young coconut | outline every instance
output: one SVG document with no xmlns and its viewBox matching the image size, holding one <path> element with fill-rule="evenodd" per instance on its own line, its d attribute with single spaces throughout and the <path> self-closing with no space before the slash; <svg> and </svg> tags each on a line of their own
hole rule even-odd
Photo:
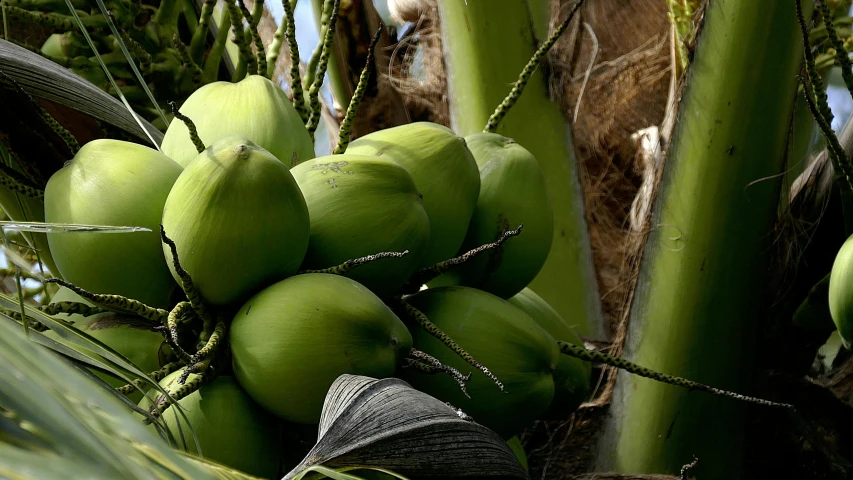
<svg viewBox="0 0 853 480">
<path fill-rule="evenodd" d="M 165 343 L 164 337 L 160 333 L 151 331 L 135 317 L 109 312 L 86 317 L 78 314 L 57 314 L 52 316 L 74 323 L 74 327 L 108 346 L 129 360 L 143 372 L 150 373 L 159 369 L 166 364 L 171 350 Z M 94 306 L 87 300 L 65 287 L 60 287 L 52 299 L 52 304 L 63 302 L 76 302 Z M 94 372 L 99 377 L 115 388 L 122 387 L 127 382 L 104 373 Z M 65 343 L 54 331 L 48 330 L 42 334 L 61 343 Z M 127 396 L 131 401 L 138 402 L 143 396 L 138 390 Z M 83 347 L 68 343 L 68 346 L 79 351 L 85 351 Z"/>
<path fill-rule="evenodd" d="M 850 349 L 853 341 L 853 235 L 845 241 L 837 254 L 830 274 L 828 298 L 831 317 L 837 328 L 845 348 Z"/>
<path fill-rule="evenodd" d="M 62 278 L 93 293 L 122 295 L 159 308 L 167 307 L 172 293 L 176 287 L 163 257 L 159 234 L 159 226 L 167 195 L 183 169 L 173 160 L 155 150 L 138 144 L 116 140 L 100 139 L 86 143 L 69 163 L 50 177 L 45 190 L 45 220 L 50 223 L 62 223 L 146 227 L 151 232 L 123 233 L 64 232 L 47 234 L 51 253 Z"/>
<path fill-rule="evenodd" d="M 288 168 L 268 152 L 244 136 L 231 136 L 214 142 L 187 165 L 169 194 L 162 213 L 162 222 L 166 235 L 174 241 L 182 267 L 190 274 L 196 289 L 205 300 L 214 305 L 226 305 L 242 301 L 265 286 L 295 273 L 302 261 L 308 246 L 309 230 L 308 211 L 303 196 Z M 180 281 L 174 267 L 171 249 L 163 243 L 162 248 L 175 279 Z"/>
<path fill-rule="evenodd" d="M 560 355 L 554 374 L 555 390 L 554 399 L 542 418 L 549 419 L 564 418 L 566 414 L 575 411 L 579 405 L 588 399 L 590 392 L 591 363 L 564 355 Z M 554 338 L 580 346 L 585 345 L 570 324 L 563 319 L 552 307 L 533 291 L 527 287 L 507 301 L 526 313 Z"/>
<path fill-rule="evenodd" d="M 346 277 L 328 274 L 301 274 L 281 281 L 258 293 L 245 304 L 235 316 L 229 332 L 234 375 L 246 391 L 264 408 L 288 421 L 310 424 L 319 422 L 325 396 L 337 377 L 345 373 L 381 378 L 393 376 L 411 350 L 412 338 L 405 325 L 378 297 L 365 287 Z M 448 381 L 455 386 L 455 382 L 448 376 Z"/>
<path fill-rule="evenodd" d="M 313 270 L 328 268 L 341 264 L 348 260 L 382 252 L 409 252 L 405 257 L 382 259 L 348 272 L 347 276 L 368 287 L 381 297 L 394 294 L 421 264 L 430 238 L 430 224 L 419 193 L 411 176 L 404 168 L 394 163 L 371 156 L 351 155 L 333 155 L 313 159 L 299 165 L 291 170 L 305 197 L 308 207 L 311 225 L 310 241 L 302 268 Z"/>
<path fill-rule="evenodd" d="M 281 422 L 254 402 L 239 385 L 234 377 L 222 375 L 177 402 L 183 408 L 189 424 L 195 433 L 204 458 L 257 477 L 268 479 L 279 478 L 282 449 Z M 191 454 L 198 454 L 195 443 L 190 435 L 186 420 L 175 410 L 169 409 L 162 415 L 166 425 L 179 444 L 181 431 Z M 177 370 L 159 382 L 161 387 L 172 395 L 181 385 L 177 382 L 183 370 Z M 146 410 L 152 406 L 149 398 L 143 398 L 139 406 Z M 157 397 L 158 392 L 152 389 L 147 395 L 153 399 Z M 195 380 L 196 375 L 191 374 L 188 381 Z"/>
<path fill-rule="evenodd" d="M 505 299 L 512 297 L 532 281 L 544 264 L 551 247 L 554 221 L 544 176 L 536 159 L 529 151 L 511 139 L 492 133 L 477 133 L 464 137 L 480 169 L 481 183 L 478 200 L 461 251 L 466 251 L 486 243 L 495 241 L 503 232 L 524 225 L 522 235 L 508 241 L 499 248 L 484 254 L 436 279 L 431 285 L 463 285 L 481 289 Z"/>
<path fill-rule="evenodd" d="M 243 135 L 290 167 L 314 157 L 314 145 L 299 115 L 283 90 L 268 78 L 257 75 L 251 75 L 236 83 L 221 81 L 208 84 L 193 92 L 180 107 L 179 112 L 188 117 L 194 122 L 201 140 L 207 146 L 223 138 L 235 135 Z M 197 156 L 198 152 L 191 139 L 187 128 L 183 121 L 176 119 L 170 123 L 161 146 L 162 151 L 184 167 Z"/>
<path fill-rule="evenodd" d="M 489 293 L 466 287 L 453 286 L 428 289 L 405 299 L 419 310 L 470 354 L 490 369 L 492 373 L 504 383 L 506 390 L 504 394 L 490 379 L 475 370 L 466 385 L 470 398 L 466 397 L 450 377 L 442 375 L 427 375 L 406 369 L 402 377 L 417 389 L 453 405 L 472 417 L 474 421 L 491 429 L 508 439 L 530 422 L 540 417 L 553 401 L 555 389 L 554 373 L 558 362 L 559 353 L 555 339 L 525 313 L 516 307 Z M 473 371 L 471 366 L 434 337 L 422 329 L 413 330 L 414 347 L 465 373 Z"/>
<path fill-rule="evenodd" d="M 428 122 L 418 122 L 373 132 L 361 137 L 349 144 L 345 155 L 371 155 L 394 161 L 405 168 L 411 175 L 419 192 L 423 193 L 423 205 L 430 221 L 430 241 L 420 267 L 428 267 L 455 256 L 461 246 L 477 201 L 480 188 L 480 176 L 477 164 L 463 139 L 444 126 Z"/>
</svg>

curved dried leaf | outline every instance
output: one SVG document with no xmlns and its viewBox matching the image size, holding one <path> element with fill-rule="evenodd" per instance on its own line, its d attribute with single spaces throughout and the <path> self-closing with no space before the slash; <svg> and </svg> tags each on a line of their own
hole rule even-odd
<svg viewBox="0 0 853 480">
<path fill-rule="evenodd" d="M 437 399 L 415 389 L 402 380 L 391 378 L 379 380 L 362 376 L 342 375 L 332 385 L 326 397 L 319 427 L 318 442 L 301 463 L 286 476 L 285 480 L 294 479 L 310 467 L 320 465 L 331 468 L 358 466 L 385 468 L 410 478 L 504 478 L 529 479 L 527 473 L 502 438 L 492 431 L 472 421 L 461 418 L 453 408 Z"/>
<path fill-rule="evenodd" d="M 121 129 L 138 138 L 145 143 L 149 143 L 148 136 L 121 102 L 88 81 L 59 65 L 35 53 L 4 40 L 0 40 L 0 70 L 10 77 L 32 96 L 69 107 Z M 158 129 L 142 119 L 142 124 L 158 144 L 162 141 L 163 135 Z"/>
</svg>

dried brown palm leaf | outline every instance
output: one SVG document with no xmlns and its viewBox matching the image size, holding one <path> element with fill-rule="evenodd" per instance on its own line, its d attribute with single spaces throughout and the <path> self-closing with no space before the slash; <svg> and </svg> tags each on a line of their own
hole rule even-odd
<svg viewBox="0 0 853 480">
<path fill-rule="evenodd" d="M 503 478 L 528 479 L 528 475 L 506 443 L 495 433 L 467 418 L 460 412 L 439 400 L 414 389 L 405 382 L 395 378 L 378 380 L 364 376 L 342 375 L 332 385 L 326 397 L 319 427 L 318 442 L 301 463 L 285 476 L 285 480 L 299 478 L 307 469 L 320 465 L 332 468 L 356 467 L 365 468 L 384 468 L 412 479 L 421 478 Z"/>
</svg>

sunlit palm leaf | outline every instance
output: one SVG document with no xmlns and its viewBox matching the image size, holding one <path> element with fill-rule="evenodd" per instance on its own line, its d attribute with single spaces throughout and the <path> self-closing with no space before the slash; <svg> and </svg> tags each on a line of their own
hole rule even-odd
<svg viewBox="0 0 853 480">
<path fill-rule="evenodd" d="M 56 333 L 64 342 L 59 342 L 31 330 L 27 333 L 31 339 L 65 356 L 74 361 L 97 369 L 122 380 L 127 383 L 140 378 L 147 386 L 167 396 L 168 401 L 174 406 L 178 405 L 158 383 L 153 381 L 142 371 L 128 359 L 105 344 L 83 332 L 28 305 L 24 305 L 24 310 L 27 316 L 32 318 L 46 326 Z M 0 294 L 0 307 L 16 311 L 20 310 L 20 305 L 17 300 L 7 294 Z M 190 442 L 197 445 L 197 438 L 192 430 L 189 431 Z M 14 320 L 0 313 L 0 320 L 6 318 L 10 323 Z M 178 411 L 186 421 L 184 410 L 178 407 Z M 71 345 L 79 347 L 83 350 L 72 348 Z M 116 392 L 111 391 L 111 395 L 120 395 Z"/>
<path fill-rule="evenodd" d="M 25 448 L 15 447 L 8 443 L 0 444 L 0 473 L 10 472 L 9 478 L 43 479 L 48 478 L 124 478 L 133 479 L 156 478 L 213 479 L 217 475 L 195 462 L 189 462 L 159 439 L 121 404 L 70 365 L 47 350 L 26 339 L 20 329 L 10 322 L 0 322 L 0 407 L 15 414 L 20 426 L 24 420 L 30 425 L 27 429 L 37 429 L 50 446 L 48 453 L 41 448 L 35 456 Z"/>
</svg>

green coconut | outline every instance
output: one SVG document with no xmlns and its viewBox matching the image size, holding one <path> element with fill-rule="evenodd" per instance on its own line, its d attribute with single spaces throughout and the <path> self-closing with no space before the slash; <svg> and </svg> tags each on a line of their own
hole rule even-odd
<svg viewBox="0 0 853 480">
<path fill-rule="evenodd" d="M 178 404 L 185 409 L 186 420 L 170 408 L 163 415 L 164 421 L 179 445 L 182 431 L 190 453 L 198 455 L 196 444 L 190 435 L 188 425 L 192 427 L 204 458 L 257 477 L 269 479 L 279 478 L 280 467 L 283 445 L 281 433 L 282 425 L 278 419 L 260 407 L 249 397 L 232 376 L 221 375 L 194 392 L 179 400 Z M 181 369 L 167 376 L 160 382 L 160 386 L 171 394 L 180 386 L 178 379 L 182 373 Z M 152 405 L 148 397 L 139 402 L 140 408 L 147 409 Z M 156 398 L 158 394 L 153 388 L 149 393 L 149 398 Z M 188 380 L 194 380 L 197 376 L 192 374 Z"/>
<path fill-rule="evenodd" d="M 411 175 L 419 192 L 423 194 L 423 205 L 430 221 L 430 241 L 422 263 L 424 268 L 455 256 L 461 246 L 477 201 L 480 188 L 480 179 L 478 167 L 464 140 L 447 127 L 429 122 L 417 122 L 374 132 L 359 138 L 349 145 L 346 154 L 372 155 L 391 160 L 404 167 Z"/>
<path fill-rule="evenodd" d="M 135 143 L 100 138 L 85 144 L 68 164 L 50 177 L 45 190 L 45 221 L 52 223 L 63 223 L 146 227 L 151 232 L 121 233 L 68 232 L 47 234 L 50 250 L 60 274 L 64 279 L 91 292 L 126 296 L 156 307 L 168 307 L 170 296 L 176 287 L 162 254 L 159 227 L 164 205 L 169 192 L 182 170 L 178 164 L 157 151 Z"/>
<path fill-rule="evenodd" d="M 302 274 L 281 281 L 263 290 L 248 301 L 235 316 L 229 333 L 234 374 L 245 390 L 264 408 L 286 420 L 305 424 L 318 423 L 324 400 L 329 388 L 339 376 L 346 373 L 381 378 L 393 376 L 411 349 L 412 337 L 400 319 L 369 289 L 346 277 L 328 274 Z"/>
<path fill-rule="evenodd" d="M 167 235 L 175 242 L 182 267 L 190 274 L 197 290 L 205 300 L 214 305 L 225 305 L 241 301 L 268 285 L 295 273 L 303 259 L 308 245 L 309 223 L 305 201 L 288 168 L 267 151 L 243 136 L 231 136 L 215 142 L 188 164 L 169 194 L 163 210 L 162 222 Z M 164 244 L 163 249 L 173 275 L 178 278 L 173 266 L 171 250 Z"/>
<path fill-rule="evenodd" d="M 526 149 L 511 139 L 492 133 L 477 133 L 464 137 L 480 169 L 481 185 L 478 200 L 460 252 L 466 251 L 498 239 L 503 232 L 524 225 L 521 235 L 509 239 L 498 249 L 485 253 L 434 281 L 431 285 L 463 285 L 481 289 L 506 299 L 518 293 L 534 279 L 544 264 L 551 247 L 554 224 L 553 214 L 546 188 L 544 175 L 535 157 Z"/>
<path fill-rule="evenodd" d="M 489 293 L 468 287 L 450 286 L 424 290 L 410 297 L 408 301 L 495 375 L 505 386 L 506 394 L 480 371 L 472 371 L 472 367 L 433 336 L 422 329 L 413 331 L 414 348 L 421 350 L 458 369 L 463 373 L 473 372 L 467 388 L 471 398 L 466 398 L 452 378 L 446 375 L 429 375 L 404 369 L 403 378 L 417 389 L 453 405 L 472 417 L 476 422 L 489 428 L 508 439 L 533 420 L 539 418 L 552 403 L 555 390 L 554 374 L 560 354 L 555 339 L 520 309 Z"/>
<path fill-rule="evenodd" d="M 830 313 L 845 348 L 850 349 L 853 341 L 853 236 L 850 236 L 838 251 L 830 275 L 828 296 Z"/>
<path fill-rule="evenodd" d="M 196 126 L 200 138 L 206 147 L 223 138 L 235 135 L 243 135 L 290 167 L 314 157 L 314 145 L 301 119 L 283 89 L 264 76 L 251 75 L 236 83 L 224 81 L 214 82 L 201 87 L 190 95 L 178 111 L 190 118 Z M 161 147 L 162 151 L 184 167 L 199 154 L 183 121 L 174 118 L 170 124 L 164 136 Z"/>
<path fill-rule="evenodd" d="M 103 313 L 87 317 L 77 314 L 58 314 L 54 316 L 67 321 L 74 322 L 74 327 L 108 346 L 129 360 L 143 372 L 150 373 L 159 369 L 167 362 L 167 358 L 171 351 L 161 334 L 144 328 L 135 317 L 113 313 Z M 65 287 L 61 287 L 52 298 L 52 303 L 68 301 L 82 303 L 92 306 L 90 302 Z M 62 343 L 78 351 L 93 354 L 91 350 L 69 343 L 62 339 L 52 329 L 42 333 L 47 337 Z M 99 377 L 115 388 L 121 387 L 127 383 L 123 380 L 101 372 L 93 371 Z M 138 402 L 142 397 L 142 393 L 137 391 L 127 396 L 131 401 Z"/>
<path fill-rule="evenodd" d="M 543 414 L 543 418 L 550 419 L 564 418 L 566 414 L 575 411 L 579 405 L 588 399 L 590 392 L 591 363 L 565 355 L 560 355 L 554 372 L 555 390 L 554 400 L 548 410 Z M 583 342 L 570 324 L 563 319 L 554 309 L 531 289 L 525 288 L 507 301 L 525 312 L 555 339 L 583 347 Z"/>
<path fill-rule="evenodd" d="M 308 207 L 311 224 L 311 236 L 302 269 L 323 269 L 341 264 L 348 260 L 382 252 L 410 251 L 405 257 L 383 259 L 357 268 L 345 274 L 383 297 L 395 293 L 421 264 L 430 238 L 430 224 L 419 193 L 411 176 L 405 169 L 395 163 L 371 156 L 351 155 L 333 155 L 313 159 L 299 165 L 291 170 L 305 197 Z"/>
</svg>

